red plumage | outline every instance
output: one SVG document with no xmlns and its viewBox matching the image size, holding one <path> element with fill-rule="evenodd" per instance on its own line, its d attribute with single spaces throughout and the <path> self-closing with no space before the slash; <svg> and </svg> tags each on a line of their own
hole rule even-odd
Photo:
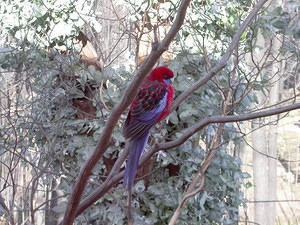
<svg viewBox="0 0 300 225">
<path fill-rule="evenodd" d="M 128 189 L 131 189 L 135 176 L 140 156 L 147 142 L 150 128 L 155 124 L 160 121 L 170 112 L 171 104 L 173 97 L 173 88 L 170 79 L 174 76 L 172 71 L 165 67 L 156 67 L 145 80 L 140 89 L 132 104 L 126 120 L 123 127 L 123 133 L 125 138 L 131 141 L 130 146 L 130 150 L 124 178 L 124 184 L 128 183 Z"/>
</svg>

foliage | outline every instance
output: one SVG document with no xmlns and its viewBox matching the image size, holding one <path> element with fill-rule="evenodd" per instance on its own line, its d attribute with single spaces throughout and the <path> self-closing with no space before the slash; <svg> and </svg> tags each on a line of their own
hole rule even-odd
<svg viewBox="0 0 300 225">
<path fill-rule="evenodd" d="M 191 178 L 197 174 L 199 164 L 207 153 L 199 147 L 193 148 L 189 141 L 178 149 L 174 150 L 162 157 L 160 161 L 160 166 L 153 175 L 152 181 L 147 191 L 141 182 L 135 186 L 135 198 L 134 202 L 136 219 L 138 220 L 139 215 L 146 215 L 146 224 L 166 224 L 180 201 L 187 186 L 191 182 Z M 236 158 L 230 156 L 223 150 L 218 152 L 217 156 L 207 172 L 206 176 L 205 191 L 197 195 L 191 199 L 182 213 L 179 222 L 181 224 L 232 224 L 238 222 L 238 207 L 243 201 L 242 194 L 239 190 L 241 182 L 246 174 L 242 173 L 240 169 L 241 162 Z M 170 158 L 177 162 L 180 167 L 179 175 L 174 177 L 169 177 L 168 172 L 163 165 L 167 165 Z"/>
</svg>

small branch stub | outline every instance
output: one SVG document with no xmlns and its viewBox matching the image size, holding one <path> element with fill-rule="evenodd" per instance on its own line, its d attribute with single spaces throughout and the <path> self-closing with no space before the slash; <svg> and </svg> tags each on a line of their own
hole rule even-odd
<svg viewBox="0 0 300 225">
<path fill-rule="evenodd" d="M 154 41 L 152 43 L 152 50 L 157 50 L 158 49 L 159 41 L 158 42 L 157 28 L 158 28 L 157 25 L 154 25 L 153 29 L 154 37 Z"/>
</svg>

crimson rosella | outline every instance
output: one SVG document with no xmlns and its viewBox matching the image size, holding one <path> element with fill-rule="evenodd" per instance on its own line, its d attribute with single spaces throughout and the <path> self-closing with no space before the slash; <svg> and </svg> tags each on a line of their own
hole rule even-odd
<svg viewBox="0 0 300 225">
<path fill-rule="evenodd" d="M 136 97 L 133 101 L 126 120 L 123 127 L 123 136 L 130 141 L 129 149 L 129 154 L 124 177 L 124 185 L 127 185 L 128 191 L 132 188 L 136 174 L 140 157 L 147 142 L 149 135 L 149 131 L 152 126 L 160 121 L 169 113 L 173 96 L 173 88 L 170 80 L 173 76 L 173 71 L 165 67 L 157 67 L 149 75 L 141 86 Z"/>
</svg>

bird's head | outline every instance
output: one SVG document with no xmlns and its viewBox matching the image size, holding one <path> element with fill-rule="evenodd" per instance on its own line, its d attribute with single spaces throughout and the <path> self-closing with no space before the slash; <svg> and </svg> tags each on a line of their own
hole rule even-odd
<svg viewBox="0 0 300 225">
<path fill-rule="evenodd" d="M 157 67 L 151 72 L 148 78 L 149 80 L 153 81 L 158 80 L 156 81 L 167 83 L 165 84 L 169 85 L 171 81 L 170 79 L 174 77 L 173 71 L 166 67 Z"/>
</svg>

